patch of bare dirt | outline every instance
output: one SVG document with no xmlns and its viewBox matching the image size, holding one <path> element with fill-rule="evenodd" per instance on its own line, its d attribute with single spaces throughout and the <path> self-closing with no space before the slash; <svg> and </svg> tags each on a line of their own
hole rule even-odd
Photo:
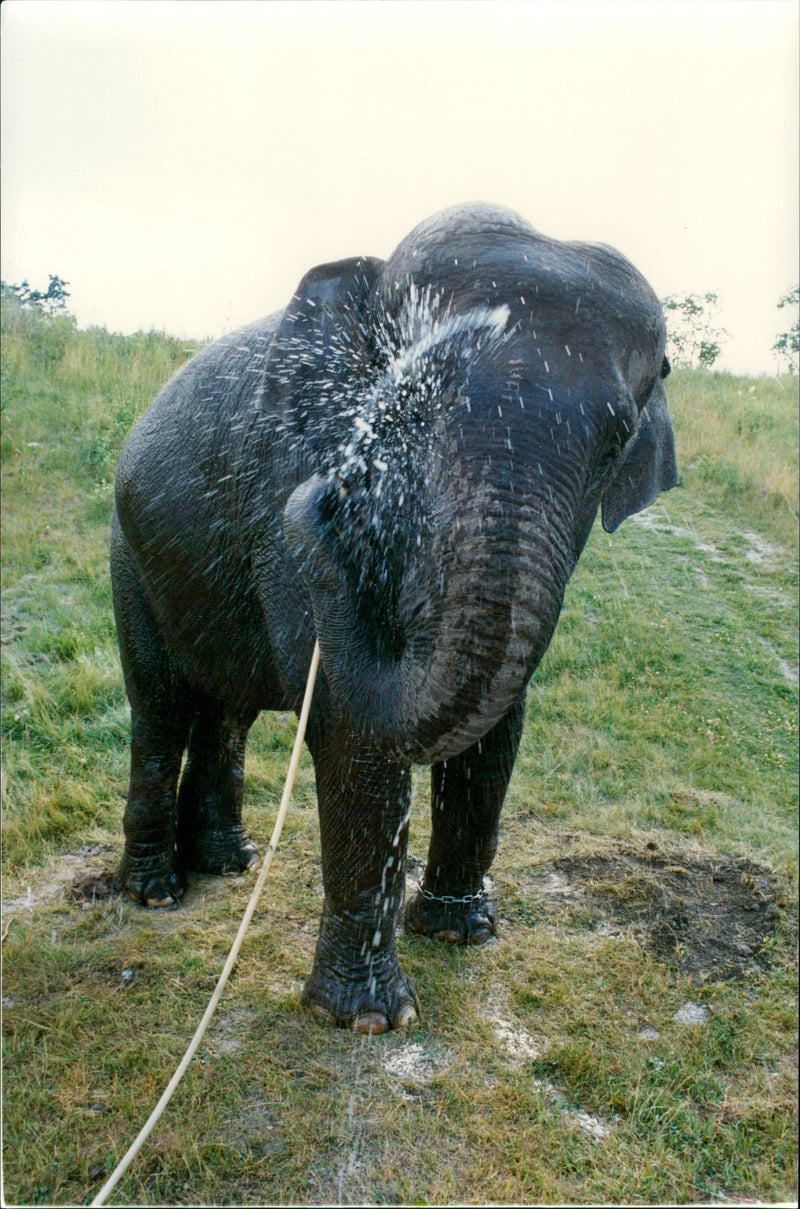
<svg viewBox="0 0 800 1209">
<path fill-rule="evenodd" d="M 85 845 L 74 851 L 62 855 L 54 866 L 45 871 L 34 871 L 23 895 L 2 900 L 2 916 L 20 915 L 33 910 L 42 903 L 66 896 L 69 901 L 88 904 L 112 896 L 115 892 L 113 887 L 114 869 L 108 866 L 109 857 L 116 852 L 111 845 L 98 843 Z"/>
<path fill-rule="evenodd" d="M 738 978 L 766 973 L 770 964 L 769 941 L 787 912 L 776 876 L 769 869 L 743 858 L 660 853 L 653 843 L 641 850 L 627 849 L 591 856 L 564 856 L 541 867 L 535 879 L 536 890 L 546 911 L 575 916 L 607 935 L 623 929 L 631 930 L 644 950 L 697 981 Z"/>
<path fill-rule="evenodd" d="M 68 889 L 68 898 L 74 902 L 92 904 L 97 901 L 110 898 L 117 893 L 114 886 L 114 869 L 103 868 L 98 870 L 92 869 L 83 869 L 76 872 Z"/>
</svg>

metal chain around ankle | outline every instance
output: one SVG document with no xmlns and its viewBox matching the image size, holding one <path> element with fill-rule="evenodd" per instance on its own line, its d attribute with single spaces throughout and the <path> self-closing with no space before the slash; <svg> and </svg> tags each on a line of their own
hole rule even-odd
<svg viewBox="0 0 800 1209">
<path fill-rule="evenodd" d="M 438 902 L 449 905 L 458 904 L 465 904 L 473 902 L 481 898 L 484 894 L 483 882 L 480 889 L 476 893 L 460 897 L 456 897 L 449 895 L 436 895 L 426 889 L 418 882 L 418 890 L 425 899 Z"/>
</svg>

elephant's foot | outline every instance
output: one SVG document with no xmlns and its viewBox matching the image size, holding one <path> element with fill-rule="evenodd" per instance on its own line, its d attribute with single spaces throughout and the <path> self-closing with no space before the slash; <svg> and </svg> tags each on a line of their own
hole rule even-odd
<svg viewBox="0 0 800 1209">
<path fill-rule="evenodd" d="M 343 978 L 337 972 L 320 970 L 316 965 L 304 988 L 302 1001 L 320 1023 L 351 1029 L 357 1033 L 380 1034 L 395 1028 L 407 1027 L 418 1019 L 419 1005 L 413 984 L 395 960 L 393 971 L 382 971 L 380 975 L 366 973 Z"/>
<path fill-rule="evenodd" d="M 457 945 L 483 945 L 496 934 L 494 907 L 485 891 L 481 890 L 477 896 L 465 899 L 443 895 L 435 896 L 420 890 L 408 904 L 405 915 L 405 927 L 409 932 L 428 936 L 434 939 Z"/>
<path fill-rule="evenodd" d="M 325 911 L 313 969 L 303 991 L 302 1000 L 319 1022 L 369 1034 L 380 1034 L 395 1028 L 407 1027 L 418 1019 L 419 1003 L 413 983 L 400 966 L 393 944 L 364 954 L 365 945 L 355 942 L 357 931 L 348 920 L 344 922 Z M 371 928 L 369 942 L 371 946 L 373 932 Z"/>
<path fill-rule="evenodd" d="M 206 828 L 199 833 L 179 836 L 178 850 L 180 863 L 183 868 L 197 872 L 222 875 L 230 875 L 257 868 L 261 860 L 258 850 L 241 825 L 235 825 L 223 828 Z"/>
<path fill-rule="evenodd" d="M 115 879 L 115 889 L 125 893 L 137 904 L 150 908 L 162 908 L 176 906 L 185 893 L 185 884 L 176 870 L 173 857 L 162 851 L 139 854 L 131 854 L 126 850 Z"/>
</svg>

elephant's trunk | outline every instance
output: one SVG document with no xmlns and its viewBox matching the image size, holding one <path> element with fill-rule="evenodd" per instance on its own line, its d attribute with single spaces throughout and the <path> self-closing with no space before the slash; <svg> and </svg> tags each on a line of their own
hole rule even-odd
<svg viewBox="0 0 800 1209">
<path fill-rule="evenodd" d="M 425 517 L 402 544 L 388 519 L 384 522 L 384 546 L 375 558 L 376 545 L 364 540 L 370 526 L 365 499 L 343 498 L 339 483 L 315 477 L 294 490 L 285 512 L 285 532 L 310 590 L 324 667 L 334 697 L 359 729 L 392 758 L 408 763 L 431 763 L 451 757 L 479 740 L 508 710 L 523 690 L 546 648 L 556 622 L 571 564 L 566 540 L 546 487 L 538 497 L 527 491 L 523 507 L 512 491 L 465 479 L 429 505 Z M 361 537 L 355 546 L 370 567 L 367 575 L 355 566 L 350 541 L 354 527 Z M 390 566 L 392 556 L 403 563 L 405 574 Z"/>
</svg>

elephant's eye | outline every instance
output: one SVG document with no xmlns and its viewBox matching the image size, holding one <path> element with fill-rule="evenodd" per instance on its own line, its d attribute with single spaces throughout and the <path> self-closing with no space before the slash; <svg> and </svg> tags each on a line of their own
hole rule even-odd
<svg viewBox="0 0 800 1209">
<path fill-rule="evenodd" d="M 667 378 L 671 371 L 671 366 L 666 356 L 664 355 L 660 372 L 660 377 L 662 381 Z"/>
</svg>

